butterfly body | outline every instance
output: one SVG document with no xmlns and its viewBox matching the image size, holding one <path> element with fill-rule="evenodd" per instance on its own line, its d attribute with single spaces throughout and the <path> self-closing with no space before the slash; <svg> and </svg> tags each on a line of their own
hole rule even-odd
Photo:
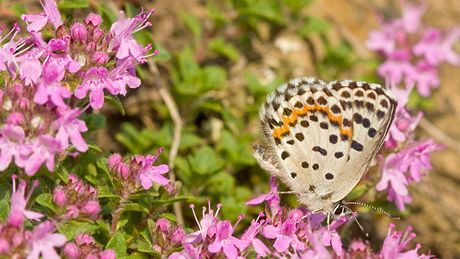
<svg viewBox="0 0 460 259">
<path fill-rule="evenodd" d="M 394 116 L 396 102 L 391 92 L 376 84 L 346 80 L 327 83 L 311 77 L 294 79 L 279 87 L 273 94 L 269 95 L 259 114 L 267 145 L 256 150 L 255 156 L 261 166 L 279 178 L 294 192 L 298 194 L 299 201 L 313 211 L 332 212 L 336 205 L 340 201 L 355 187 L 366 172 L 371 162 L 383 143 Z"/>
</svg>

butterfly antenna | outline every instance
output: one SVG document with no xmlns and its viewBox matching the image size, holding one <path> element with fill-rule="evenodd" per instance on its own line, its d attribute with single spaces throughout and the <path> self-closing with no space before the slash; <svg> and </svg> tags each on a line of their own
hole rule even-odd
<svg viewBox="0 0 460 259">
<path fill-rule="evenodd" d="M 299 194 L 299 192 L 293 191 L 280 191 L 282 192 L 278 192 L 278 194 Z"/>
<path fill-rule="evenodd" d="M 353 217 L 354 220 L 356 224 L 357 224 L 361 231 L 366 237 L 367 238 L 369 238 L 369 233 L 365 231 L 364 227 L 363 227 L 359 221 L 358 221 L 356 217 Z"/>
<path fill-rule="evenodd" d="M 400 217 L 397 217 L 392 215 L 386 211 L 382 209 L 365 203 L 357 202 L 345 202 L 346 205 L 358 205 L 373 209 L 377 211 L 382 213 L 390 218 L 395 219 L 400 219 Z"/>
<path fill-rule="evenodd" d="M 346 214 L 351 214 L 353 219 L 359 228 L 362 233 L 364 234 L 367 239 L 369 238 L 369 234 L 364 228 L 358 220 L 356 216 L 357 215 L 353 215 L 353 211 L 348 207 L 346 206 L 342 206 L 347 210 Z"/>
</svg>

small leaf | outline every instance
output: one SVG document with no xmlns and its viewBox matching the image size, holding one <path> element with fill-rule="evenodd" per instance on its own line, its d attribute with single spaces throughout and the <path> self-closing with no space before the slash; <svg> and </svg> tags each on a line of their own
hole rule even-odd
<svg viewBox="0 0 460 259">
<path fill-rule="evenodd" d="M 65 235 L 68 241 L 74 238 L 77 234 L 82 233 L 94 234 L 99 228 L 98 226 L 91 223 L 74 221 L 70 221 L 63 224 L 58 227 L 59 232 Z"/>
<path fill-rule="evenodd" d="M 329 28 L 329 23 L 324 20 L 316 17 L 310 16 L 307 20 L 304 25 L 300 28 L 299 33 L 301 37 L 307 38 L 313 33 L 325 33 L 327 32 Z"/>
<path fill-rule="evenodd" d="M 64 9 L 72 9 L 81 8 L 85 8 L 89 7 L 89 0 L 64 0 L 59 2 L 59 8 Z"/>
<path fill-rule="evenodd" d="M 117 256 L 117 258 L 121 256 L 125 256 L 127 251 L 126 241 L 122 232 L 118 231 L 118 232 L 113 235 L 113 236 L 109 241 L 106 246 L 106 249 L 113 249 L 115 252 Z"/>
<path fill-rule="evenodd" d="M 238 60 L 239 56 L 238 49 L 232 45 L 224 41 L 225 40 L 221 38 L 218 38 L 214 39 L 210 42 L 208 47 L 210 50 L 215 52 L 226 57 L 232 61 L 234 62 Z"/>
<path fill-rule="evenodd" d="M 52 195 L 48 193 L 43 193 L 39 195 L 35 198 L 35 200 L 36 202 L 41 205 L 53 211 L 54 212 L 56 212 L 57 208 L 52 200 Z"/>
<path fill-rule="evenodd" d="M 124 205 L 123 204 L 122 212 L 126 212 L 130 211 L 146 213 L 146 214 L 148 213 L 148 209 L 141 205 L 137 203 L 129 203 Z"/>
<path fill-rule="evenodd" d="M 202 36 L 202 27 L 199 19 L 198 18 L 187 13 L 180 13 L 180 15 L 179 15 L 181 20 L 184 24 L 192 33 L 194 37 L 195 42 L 198 43 Z"/>
<path fill-rule="evenodd" d="M 208 146 L 203 146 L 195 152 L 195 154 L 191 157 L 189 157 L 189 162 L 193 171 L 199 174 L 205 175 L 206 174 L 210 174 L 215 172 L 222 168 L 224 164 L 224 162 L 217 154 L 213 149 Z"/>
<path fill-rule="evenodd" d="M 104 128 L 105 126 L 106 119 L 104 115 L 100 114 L 93 114 L 95 113 L 87 115 L 82 116 L 82 118 L 85 122 L 88 128 L 88 131 L 94 131 L 98 129 Z"/>
<path fill-rule="evenodd" d="M 121 114 L 123 117 L 125 114 L 125 110 L 122 103 L 121 102 L 118 96 L 114 95 L 105 95 L 104 98 L 104 100 L 113 105 Z"/>
</svg>

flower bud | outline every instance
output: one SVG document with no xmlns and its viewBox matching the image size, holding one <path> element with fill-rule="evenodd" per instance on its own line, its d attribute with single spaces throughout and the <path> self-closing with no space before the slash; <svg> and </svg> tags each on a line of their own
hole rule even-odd
<svg viewBox="0 0 460 259">
<path fill-rule="evenodd" d="M 95 244 L 95 241 L 93 237 L 85 233 L 80 233 L 75 237 L 75 241 L 76 241 L 78 245 L 91 245 Z"/>
<path fill-rule="evenodd" d="M 80 23 L 76 23 L 72 25 L 71 30 L 71 35 L 72 39 L 78 41 L 82 42 L 86 42 L 87 38 L 87 30 L 86 26 Z"/>
<path fill-rule="evenodd" d="M 19 125 L 23 124 L 25 120 L 23 115 L 22 114 L 22 113 L 17 112 L 13 112 L 8 115 L 6 121 L 8 124 Z"/>
<path fill-rule="evenodd" d="M 64 248 L 64 254 L 65 254 L 67 258 L 72 259 L 76 259 L 78 258 L 80 253 L 78 248 L 76 244 L 74 243 L 67 243 Z"/>
<path fill-rule="evenodd" d="M 184 229 L 178 228 L 173 232 L 171 240 L 173 244 L 181 244 L 182 241 L 185 235 Z"/>
<path fill-rule="evenodd" d="M 98 215 L 101 209 L 99 203 L 96 201 L 89 201 L 83 206 L 82 211 L 83 213 L 87 214 L 92 218 L 97 218 Z"/>
<path fill-rule="evenodd" d="M 102 65 L 106 63 L 108 59 L 108 55 L 106 53 L 98 51 L 93 54 L 92 61 L 98 64 L 98 65 Z"/>
<path fill-rule="evenodd" d="M 64 206 L 66 202 L 66 196 L 64 192 L 61 188 L 58 187 L 54 190 L 53 195 L 53 200 L 56 204 L 56 205 L 60 206 Z"/>
<path fill-rule="evenodd" d="M 108 157 L 108 163 L 109 169 L 113 170 L 118 164 L 122 162 L 122 158 L 120 154 L 116 153 L 114 153 Z"/>
<path fill-rule="evenodd" d="M 91 24 L 96 27 L 99 27 L 100 23 L 101 25 L 102 20 L 101 16 L 95 13 L 91 13 L 86 17 L 85 22 L 86 26 L 87 25 Z"/>
<path fill-rule="evenodd" d="M 24 216 L 22 212 L 18 210 L 12 210 L 9 215 L 8 218 L 8 225 L 18 228 L 20 228 L 23 224 L 24 220 Z"/>
<path fill-rule="evenodd" d="M 115 254 L 114 250 L 110 249 L 108 249 L 104 251 L 99 254 L 100 259 L 114 259 L 116 258 L 116 254 Z"/>
<path fill-rule="evenodd" d="M 10 245 L 6 239 L 2 238 L 0 240 L 0 254 L 6 254 L 8 253 L 10 249 Z"/>
<path fill-rule="evenodd" d="M 168 220 L 163 218 L 161 218 L 157 220 L 156 224 L 160 231 L 165 233 L 166 232 L 167 232 L 170 226 L 170 224 Z"/>
<path fill-rule="evenodd" d="M 94 28 L 93 35 L 93 40 L 94 42 L 98 42 L 102 37 L 103 36 L 103 32 L 100 28 L 96 28 L 95 30 Z"/>
</svg>

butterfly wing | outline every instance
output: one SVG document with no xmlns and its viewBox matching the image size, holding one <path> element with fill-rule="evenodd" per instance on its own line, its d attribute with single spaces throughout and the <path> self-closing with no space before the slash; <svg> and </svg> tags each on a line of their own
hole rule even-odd
<svg viewBox="0 0 460 259">
<path fill-rule="evenodd" d="M 353 133 L 350 141 L 346 159 L 341 164 L 340 172 L 334 185 L 334 192 L 332 195 L 331 200 L 335 202 L 342 200 L 358 183 L 363 176 L 367 171 L 370 164 L 382 145 L 393 120 L 396 106 L 396 101 L 391 92 L 379 85 L 362 82 L 357 82 L 346 80 L 328 83 L 328 86 L 338 98 L 346 110 L 347 115 L 352 117 L 352 129 Z"/>
<path fill-rule="evenodd" d="M 269 96 L 265 105 L 261 108 L 260 117 L 266 138 L 269 143 L 268 152 L 274 156 L 275 163 L 279 170 L 277 176 L 295 192 L 309 194 L 303 201 L 311 210 L 324 210 L 331 207 L 333 202 L 340 200 L 349 193 L 362 177 L 373 157 L 382 143 L 389 126 L 394 110 L 394 102 L 384 90 L 376 85 L 359 82 L 345 81 L 335 82 L 327 84 L 323 81 L 312 78 L 301 78 L 292 80 L 278 88 L 276 92 Z M 367 119 L 356 124 L 353 119 L 355 114 L 360 114 Z M 386 107 L 380 107 L 384 114 L 376 114 L 379 109 L 378 105 L 383 99 L 387 103 Z M 364 95 L 376 98 L 370 101 Z M 371 105 L 375 106 L 372 112 Z"/>
</svg>

